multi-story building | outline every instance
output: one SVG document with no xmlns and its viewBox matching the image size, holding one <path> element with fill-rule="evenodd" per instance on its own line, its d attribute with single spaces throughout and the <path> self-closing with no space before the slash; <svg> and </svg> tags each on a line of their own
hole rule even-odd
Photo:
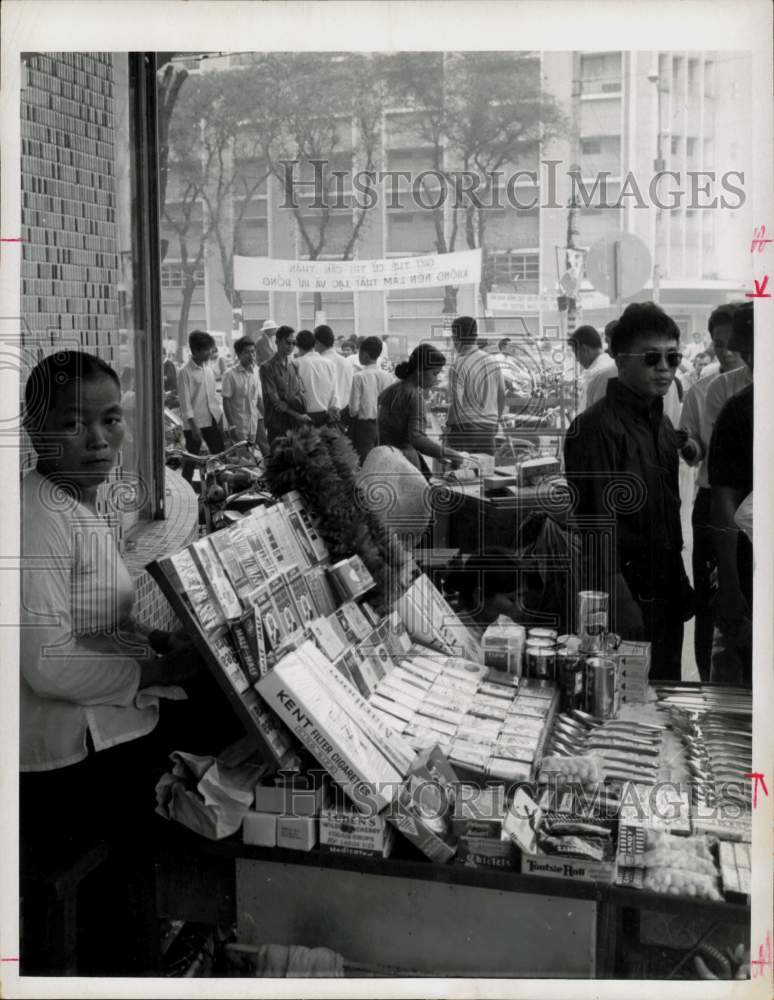
<svg viewBox="0 0 774 1000">
<path fill-rule="evenodd" d="M 743 295 L 747 244 L 752 228 L 747 186 L 751 163 L 749 54 L 726 52 L 547 52 L 523 52 L 521 60 L 568 112 L 569 133 L 543 147 L 531 162 L 515 164 L 514 169 L 534 171 L 534 180 L 522 173 L 515 189 L 521 209 L 504 197 L 501 206 L 487 210 L 487 267 L 491 269 L 494 293 L 517 293 L 516 306 L 491 308 L 485 325 L 496 333 L 564 336 L 567 314 L 557 307 L 557 282 L 563 269 L 570 221 L 575 246 L 589 250 L 598 239 L 626 232 L 642 241 L 640 284 L 615 300 L 584 279 L 577 320 L 603 326 L 630 301 L 657 298 L 686 334 L 703 328 L 714 305 Z M 324 314 L 338 334 L 390 335 L 399 352 L 438 332 L 446 322 L 443 287 L 406 291 L 374 291 L 323 295 Z M 433 214 L 407 197 L 398 208 L 384 189 L 361 234 L 355 254 L 363 259 L 436 252 Z M 248 206 L 233 245 L 236 253 L 285 259 L 305 256 L 293 213 L 284 208 L 281 186 L 272 179 L 262 184 Z M 186 329 L 233 330 L 232 306 L 223 290 L 223 267 L 214 240 L 209 239 L 198 269 Z M 432 166 L 429 149 L 417 140 L 407 108 L 388 108 L 383 117 L 381 158 L 383 170 L 420 172 Z M 312 294 L 242 292 L 242 314 L 248 329 L 268 317 L 303 327 L 315 322 Z M 167 337 L 177 338 L 183 282 L 174 231 L 164 229 L 169 246 L 161 273 Z M 352 226 L 350 209 L 333 210 L 324 257 L 338 258 Z M 250 55 L 186 59 L 189 72 L 238 69 Z M 461 286 L 456 310 L 481 316 L 484 311 L 476 286 Z M 352 156 L 345 143 L 337 154 L 336 169 L 352 170 Z M 175 178 L 170 172 L 168 210 L 175 212 Z M 408 195 L 411 182 L 400 181 L 397 190 Z M 243 206 L 235 197 L 232 214 L 237 219 Z M 568 209 L 574 192 L 578 201 L 572 217 Z M 461 232 L 454 249 L 467 249 Z M 621 269 L 630 270 L 624 247 Z M 252 165 L 257 180 L 263 166 Z"/>
</svg>

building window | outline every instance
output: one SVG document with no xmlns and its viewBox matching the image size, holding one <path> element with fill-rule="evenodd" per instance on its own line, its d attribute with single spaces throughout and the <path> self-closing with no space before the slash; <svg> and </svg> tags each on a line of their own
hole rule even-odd
<svg viewBox="0 0 774 1000">
<path fill-rule="evenodd" d="M 539 282 L 539 253 L 518 253 L 510 251 L 490 253 L 488 260 L 493 272 L 493 280 L 495 284 L 506 284 L 516 281 L 520 286 L 522 282 Z"/>
<path fill-rule="evenodd" d="M 689 59 L 688 64 L 688 94 L 693 96 L 697 94 L 698 71 L 699 67 L 699 60 L 695 59 Z"/>
<path fill-rule="evenodd" d="M 164 289 L 182 289 L 186 283 L 186 275 L 184 270 L 179 262 L 165 261 L 162 266 L 161 271 L 161 287 Z M 204 268 L 201 266 L 194 271 L 194 287 L 204 287 Z"/>
<path fill-rule="evenodd" d="M 592 94 L 615 94 L 620 92 L 622 88 L 621 78 L 622 74 L 620 52 L 608 53 L 582 54 L 580 58 L 580 75 L 581 93 L 585 95 Z"/>
<path fill-rule="evenodd" d="M 601 151 L 601 141 L 598 137 L 593 139 L 581 139 L 580 141 L 581 153 L 586 155 L 593 154 L 599 154 Z"/>
<path fill-rule="evenodd" d="M 715 83 L 715 65 L 713 60 L 706 60 L 704 66 L 704 92 L 706 97 L 714 97 Z"/>
</svg>

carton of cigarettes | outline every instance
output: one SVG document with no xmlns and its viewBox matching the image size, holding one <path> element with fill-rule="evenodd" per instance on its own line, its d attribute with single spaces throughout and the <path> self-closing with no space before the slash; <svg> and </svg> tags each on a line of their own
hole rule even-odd
<svg viewBox="0 0 774 1000">
<path fill-rule="evenodd" d="M 221 669 L 228 678 L 237 693 L 242 694 L 250 688 L 251 683 L 242 667 L 236 650 L 227 628 L 223 628 L 211 636 L 209 642 L 212 651 Z"/>
<path fill-rule="evenodd" d="M 232 548 L 235 555 L 247 578 L 250 590 L 253 591 L 267 580 L 267 575 L 256 557 L 255 551 L 246 534 L 245 524 L 242 519 L 228 531 Z M 225 532 L 215 532 L 212 537 L 218 536 Z"/>
<path fill-rule="evenodd" d="M 295 652 L 290 652 L 280 660 L 272 671 L 257 684 L 257 689 L 269 706 L 349 796 L 361 811 L 380 811 L 390 804 L 402 777 L 399 773 L 357 724 L 351 706 L 337 689 L 332 690 Z"/>
<path fill-rule="evenodd" d="M 407 723 L 413 719 L 416 714 L 414 710 L 377 693 L 371 697 L 370 702 L 373 708 L 389 716 L 392 720 L 389 724 L 392 728 L 403 727 Z"/>
<path fill-rule="evenodd" d="M 520 781 L 530 781 L 532 770 L 531 764 L 500 757 L 491 757 L 487 765 L 486 774 L 490 778 L 511 782 Z"/>
<path fill-rule="evenodd" d="M 691 818 L 690 794 L 688 789 L 682 789 L 672 783 L 651 786 L 629 783 L 622 800 L 619 816 L 621 826 L 649 829 L 676 834 L 688 835 L 691 831 Z"/>
<path fill-rule="evenodd" d="M 209 535 L 208 539 L 230 582 L 240 599 L 245 600 L 253 588 L 242 565 L 237 556 L 233 543 L 233 530 L 220 530 Z"/>
<path fill-rule="evenodd" d="M 287 509 L 298 515 L 304 529 L 307 538 L 312 547 L 314 554 L 313 562 L 318 563 L 324 561 L 328 556 L 327 546 L 318 531 L 314 520 L 305 506 L 301 495 L 296 491 L 292 491 L 282 496 L 282 501 Z"/>
<path fill-rule="evenodd" d="M 327 616 L 333 613 L 339 604 L 333 591 L 324 565 L 318 564 L 310 569 L 305 575 L 309 590 L 318 613 L 321 616 Z"/>
<path fill-rule="evenodd" d="M 255 690 L 250 689 L 242 695 L 242 704 L 249 713 L 256 728 L 261 738 L 277 762 L 284 766 L 293 752 L 294 742 L 288 730 L 282 723 L 266 706 Z"/>
<path fill-rule="evenodd" d="M 331 661 L 339 659 L 347 649 L 346 640 L 339 627 L 334 627 L 330 617 L 319 617 L 307 624 L 307 630 L 323 654 Z"/>
<path fill-rule="evenodd" d="M 314 603 L 305 578 L 297 569 L 293 569 L 286 575 L 286 583 L 294 603 L 298 620 L 304 625 L 318 616 Z"/>
<path fill-rule="evenodd" d="M 226 620 L 219 606 L 213 599 L 190 550 L 186 548 L 172 556 L 159 560 L 159 565 L 166 570 L 177 590 L 185 599 L 205 632 L 210 633 L 223 626 Z"/>
<path fill-rule="evenodd" d="M 346 618 L 351 628 L 355 635 L 355 641 L 362 641 L 371 633 L 372 629 L 368 619 L 357 603 L 353 601 L 344 602 L 339 610 Z"/>
<path fill-rule="evenodd" d="M 397 611 L 392 611 L 386 620 L 386 631 L 385 641 L 390 654 L 394 657 L 400 657 L 406 655 L 411 648 L 411 640 L 408 634 L 401 618 Z"/>
<path fill-rule="evenodd" d="M 239 661 L 249 685 L 256 683 L 262 675 L 259 666 L 258 660 L 248 639 L 242 620 L 231 622 L 229 628 L 232 639 Z"/>
<path fill-rule="evenodd" d="M 200 569 L 202 575 L 227 621 L 241 616 L 243 609 L 238 597 L 211 545 L 209 537 L 204 537 L 189 546 Z"/>
<path fill-rule="evenodd" d="M 283 515 L 287 528 L 287 532 L 292 541 L 295 552 L 293 560 L 302 573 L 317 562 L 315 551 L 307 535 L 301 519 L 297 511 L 291 509 L 283 503 L 279 503 L 276 507 Z"/>
<path fill-rule="evenodd" d="M 254 796 L 254 808 L 259 812 L 279 814 L 290 816 L 317 816 L 326 802 L 326 787 L 324 781 L 319 781 L 315 784 L 290 780 L 273 785 L 256 785 Z"/>
</svg>

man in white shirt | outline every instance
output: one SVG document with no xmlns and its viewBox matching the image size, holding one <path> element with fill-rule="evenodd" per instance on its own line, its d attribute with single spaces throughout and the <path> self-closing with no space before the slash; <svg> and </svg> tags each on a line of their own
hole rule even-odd
<svg viewBox="0 0 774 1000">
<path fill-rule="evenodd" d="M 256 354 L 256 364 L 259 366 L 273 357 L 276 352 L 276 337 L 277 325 L 273 319 L 267 319 L 262 325 L 259 337 L 255 342 Z"/>
<path fill-rule="evenodd" d="M 710 681 L 714 622 L 714 616 L 710 603 L 713 597 L 712 575 L 716 565 L 710 516 L 711 496 L 707 472 L 707 458 L 712 431 L 720 406 L 716 411 L 710 423 L 707 418 L 707 401 L 717 383 L 740 372 L 747 372 L 740 354 L 728 348 L 733 329 L 734 305 L 724 305 L 715 309 L 708 319 L 708 328 L 719 369 L 704 376 L 685 392 L 679 426 L 686 439 L 681 448 L 682 456 L 688 464 L 697 467 L 697 489 L 692 512 L 692 571 L 696 605 L 694 640 L 695 659 L 702 681 Z M 723 389 L 729 384 L 724 382 Z"/>
<path fill-rule="evenodd" d="M 306 412 L 315 426 L 320 426 L 337 421 L 339 414 L 336 398 L 336 369 L 333 360 L 315 351 L 315 336 L 310 330 L 300 330 L 296 335 L 296 354 L 295 361 L 304 390 Z"/>
<path fill-rule="evenodd" d="M 350 433 L 354 447 L 363 463 L 372 448 L 377 445 L 377 429 L 378 399 L 382 391 L 394 381 L 394 376 L 379 367 L 378 361 L 382 351 L 382 343 L 380 338 L 374 336 L 365 338 L 360 346 L 359 353 L 361 368 L 354 376 L 349 405 L 350 421 Z"/>
<path fill-rule="evenodd" d="M 216 389 L 215 373 L 209 363 L 210 353 L 215 342 L 210 334 L 196 330 L 189 335 L 190 360 L 181 368 L 178 377 L 178 391 L 181 417 L 183 424 L 186 448 L 190 453 L 198 455 L 204 442 L 211 453 L 219 453 L 225 448 L 221 427 L 222 405 Z M 182 475 L 188 482 L 192 481 L 194 468 L 192 463 L 186 462 L 183 466 Z"/>
<path fill-rule="evenodd" d="M 268 442 L 264 426 L 262 393 L 259 374 L 255 364 L 255 344 L 247 337 L 242 337 L 235 342 L 234 349 L 238 362 L 226 371 L 223 377 L 222 387 L 223 407 L 227 425 L 232 440 L 237 441 L 247 440 L 251 444 L 257 444 L 264 456 L 268 454 Z"/>
<path fill-rule="evenodd" d="M 320 356 L 327 359 L 335 366 L 335 405 L 339 412 L 341 418 L 346 422 L 348 418 L 348 408 L 354 372 L 352 367 L 344 356 L 335 350 L 335 336 L 330 326 L 323 324 L 317 326 L 314 331 L 315 347 Z"/>
<path fill-rule="evenodd" d="M 599 400 L 605 397 L 608 379 L 617 377 L 617 367 L 613 358 L 604 351 L 602 340 L 598 332 L 593 326 L 583 325 L 574 330 L 568 341 L 578 363 L 584 369 L 578 408 L 579 414 Z"/>
<path fill-rule="evenodd" d="M 497 428 L 505 406 L 505 388 L 502 369 L 493 356 L 477 348 L 477 324 L 475 318 L 462 316 L 452 322 L 452 339 L 457 355 L 449 368 L 449 409 L 446 423 L 445 442 L 447 447 L 461 451 L 494 455 Z"/>
</svg>

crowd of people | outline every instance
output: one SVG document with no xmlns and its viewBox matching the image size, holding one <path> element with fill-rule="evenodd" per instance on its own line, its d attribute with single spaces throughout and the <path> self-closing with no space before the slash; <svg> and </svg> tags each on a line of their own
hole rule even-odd
<svg viewBox="0 0 774 1000">
<path fill-rule="evenodd" d="M 752 403 L 753 325 L 751 304 L 725 304 L 710 314 L 706 336 L 698 331 L 683 349 L 677 324 L 656 304 L 632 304 L 600 332 L 587 324 L 572 331 L 567 342 L 582 373 L 576 413 L 564 442 L 564 468 L 574 499 L 572 526 L 583 540 L 584 586 L 611 591 L 617 630 L 626 636 L 652 641 L 653 678 L 680 678 L 684 624 L 693 617 L 695 660 L 701 679 L 750 680 L 752 556 L 750 539 L 736 527 L 735 512 L 752 491 Z M 429 482 L 433 460 L 457 468 L 476 455 L 494 456 L 502 420 L 513 385 L 513 346 L 508 337 L 497 340 L 497 350 L 480 336 L 475 318 L 460 316 L 451 325 L 452 359 L 425 341 L 393 369 L 379 336 L 339 341 L 326 323 L 300 332 L 267 319 L 257 339 L 241 338 L 234 344 L 235 363 L 220 374 L 214 339 L 200 330 L 189 335 L 190 359 L 175 376 L 188 451 L 198 453 L 203 441 L 212 452 L 224 449 L 226 439 L 251 441 L 266 455 L 274 439 L 305 424 L 337 426 L 349 435 L 362 464 L 376 445 L 396 448 Z M 448 409 L 443 432 L 431 434 L 427 400 L 446 368 Z M 682 501 L 692 505 L 691 580 L 684 569 L 680 468 L 691 486 Z"/>
</svg>

